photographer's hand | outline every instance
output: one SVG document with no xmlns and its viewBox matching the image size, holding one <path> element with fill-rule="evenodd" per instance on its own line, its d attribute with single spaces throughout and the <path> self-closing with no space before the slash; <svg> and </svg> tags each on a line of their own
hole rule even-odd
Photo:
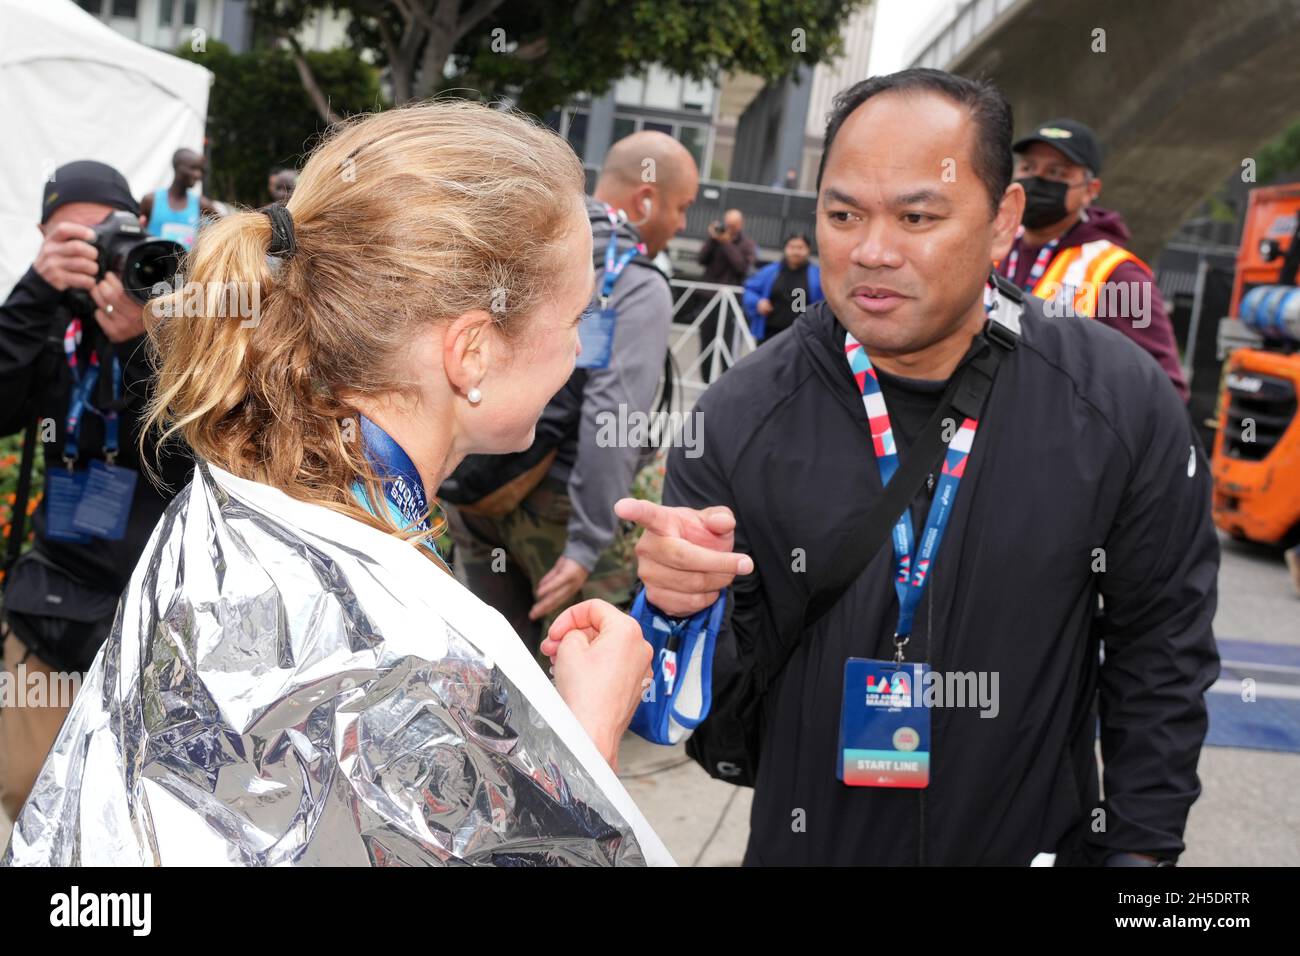
<svg viewBox="0 0 1300 956">
<path fill-rule="evenodd" d="M 68 220 L 49 228 L 33 266 L 38 275 L 53 288 L 61 292 L 70 289 L 92 290 L 95 285 L 95 277 L 98 271 L 97 253 L 91 242 L 94 238 L 94 231 L 89 227 Z"/>
<path fill-rule="evenodd" d="M 110 271 L 100 283 L 90 286 L 90 294 L 96 305 L 95 318 L 107 338 L 115 344 L 131 340 L 145 333 L 143 306 L 127 293 L 117 275 Z"/>
</svg>

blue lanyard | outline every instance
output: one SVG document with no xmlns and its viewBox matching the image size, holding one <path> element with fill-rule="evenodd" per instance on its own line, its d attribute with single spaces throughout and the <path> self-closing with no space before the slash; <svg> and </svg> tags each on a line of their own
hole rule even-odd
<svg viewBox="0 0 1300 956">
<path fill-rule="evenodd" d="M 638 253 L 645 254 L 646 250 L 644 243 L 639 243 L 624 252 L 621 256 L 617 255 L 618 226 L 619 222 L 617 213 L 610 207 L 606 205 L 606 212 L 611 222 L 611 230 L 606 250 L 604 272 L 601 286 L 600 301 L 601 309 L 605 308 L 617 279 L 625 267 Z"/>
<path fill-rule="evenodd" d="M 431 531 L 430 509 L 422 480 L 413 462 L 401 447 L 386 431 L 363 415 L 358 415 L 366 456 L 381 481 L 387 501 L 410 527 L 419 532 Z M 430 538 L 427 543 L 439 560 L 447 564 Z"/>
<path fill-rule="evenodd" d="M 101 411 L 91 404 L 90 399 L 98 383 L 100 368 L 97 354 L 92 353 L 85 377 L 81 375 L 75 351 L 81 340 L 81 324 L 79 319 L 73 319 L 65 333 L 65 353 L 74 383 L 66 420 L 66 437 L 63 450 L 63 460 L 70 470 L 79 458 L 79 431 L 84 412 L 89 409 L 104 420 L 105 436 L 103 451 L 107 462 L 111 465 L 119 449 L 119 418 L 116 410 Z M 112 395 L 114 406 L 120 398 L 122 373 L 120 362 L 115 355 L 112 365 Z"/>
<path fill-rule="evenodd" d="M 902 661 L 902 648 L 910 637 L 917 608 L 949 519 L 978 425 L 976 419 L 966 418 L 948 446 L 941 474 L 929 511 L 918 547 L 914 549 L 914 533 L 909 509 L 905 509 L 895 524 L 892 535 L 895 558 L 895 587 L 899 605 L 899 618 L 895 633 L 896 660 Z M 899 459 L 885 402 L 876 374 L 865 349 L 850 333 L 846 333 L 845 344 L 846 358 L 862 393 L 883 486 L 887 485 L 897 470 Z"/>
</svg>

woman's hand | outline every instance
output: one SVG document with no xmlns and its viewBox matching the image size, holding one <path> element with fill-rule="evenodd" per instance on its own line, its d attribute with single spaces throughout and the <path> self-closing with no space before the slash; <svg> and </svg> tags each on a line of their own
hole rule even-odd
<svg viewBox="0 0 1300 956">
<path fill-rule="evenodd" d="M 773 303 L 768 299 L 761 299 L 757 305 L 757 310 L 763 317 L 771 314 L 774 308 Z"/>
<path fill-rule="evenodd" d="M 604 600 L 588 600 L 566 609 L 554 622 L 541 646 L 542 653 L 552 658 L 556 688 L 612 768 L 617 769 L 618 744 L 639 703 L 651 671 L 652 650 L 635 621 Z"/>
</svg>

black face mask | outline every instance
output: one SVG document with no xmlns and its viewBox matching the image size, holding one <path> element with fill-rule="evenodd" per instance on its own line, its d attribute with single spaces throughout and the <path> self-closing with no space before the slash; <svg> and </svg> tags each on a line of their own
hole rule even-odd
<svg viewBox="0 0 1300 956">
<path fill-rule="evenodd" d="M 1066 183 L 1047 180 L 1037 175 L 1017 180 L 1022 186 L 1026 195 L 1026 203 L 1022 219 L 1023 225 L 1029 229 L 1036 230 L 1048 227 L 1059 222 L 1069 214 L 1064 200 L 1069 189 Z"/>
</svg>

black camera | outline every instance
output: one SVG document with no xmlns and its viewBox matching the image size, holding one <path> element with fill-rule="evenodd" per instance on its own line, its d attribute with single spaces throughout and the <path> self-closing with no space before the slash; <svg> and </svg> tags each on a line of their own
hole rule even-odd
<svg viewBox="0 0 1300 956">
<path fill-rule="evenodd" d="M 126 292 L 139 303 L 144 304 L 155 295 L 154 288 L 160 284 L 170 286 L 185 253 L 185 248 L 177 242 L 148 235 L 140 224 L 138 217 L 127 211 L 115 210 L 93 228 L 96 237 L 91 243 L 98 252 L 98 270 L 96 281 L 102 280 L 110 271 L 118 275 Z M 81 290 L 74 290 L 73 300 L 93 313 L 94 305 L 88 294 Z"/>
</svg>

